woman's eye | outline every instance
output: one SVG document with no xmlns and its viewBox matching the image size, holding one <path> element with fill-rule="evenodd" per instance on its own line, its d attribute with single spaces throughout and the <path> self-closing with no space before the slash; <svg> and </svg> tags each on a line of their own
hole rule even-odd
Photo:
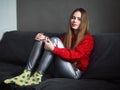
<svg viewBox="0 0 120 90">
<path fill-rule="evenodd" d="M 70 19 L 76 19 L 80 21 L 81 21 L 81 18 L 80 17 L 76 17 L 74 16 Z"/>
<path fill-rule="evenodd" d="M 75 19 L 74 15 L 71 19 Z"/>
<path fill-rule="evenodd" d="M 79 19 L 81 22 L 81 18 L 78 17 L 78 21 Z"/>
</svg>

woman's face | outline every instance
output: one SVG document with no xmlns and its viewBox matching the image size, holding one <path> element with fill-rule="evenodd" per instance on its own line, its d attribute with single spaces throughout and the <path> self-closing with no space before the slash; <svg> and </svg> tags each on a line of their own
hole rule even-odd
<svg viewBox="0 0 120 90">
<path fill-rule="evenodd" d="M 80 11 L 76 11 L 73 15 L 70 21 L 71 25 L 71 28 L 75 30 L 78 30 L 79 26 L 80 28 L 81 20 L 81 12 Z"/>
</svg>

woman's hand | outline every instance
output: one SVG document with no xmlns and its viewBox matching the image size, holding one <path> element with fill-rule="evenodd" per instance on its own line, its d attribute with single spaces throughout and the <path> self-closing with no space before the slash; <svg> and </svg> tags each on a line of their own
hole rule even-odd
<svg viewBox="0 0 120 90">
<path fill-rule="evenodd" d="M 47 40 L 46 38 L 44 47 L 46 50 L 53 51 L 54 50 L 54 46 L 52 42 L 48 39 Z"/>
<path fill-rule="evenodd" d="M 35 40 L 41 41 L 39 40 L 45 40 L 46 36 L 45 37 L 44 33 L 39 33 L 35 36 Z"/>
</svg>

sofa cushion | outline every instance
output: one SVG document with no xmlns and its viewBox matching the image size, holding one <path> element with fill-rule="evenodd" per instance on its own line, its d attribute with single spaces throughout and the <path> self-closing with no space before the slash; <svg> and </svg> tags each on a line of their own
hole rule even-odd
<svg viewBox="0 0 120 90">
<path fill-rule="evenodd" d="M 39 85 L 33 86 L 27 86 L 26 87 L 24 86 L 22 87 L 15 85 L 8 86 L 10 87 L 7 89 L 12 89 L 14 88 L 16 90 L 119 90 L 120 88 L 120 86 L 116 84 L 103 80 L 86 79 L 82 79 L 78 80 L 72 79 L 59 78 L 56 78 L 54 79 L 49 79 L 40 83 Z"/>
<path fill-rule="evenodd" d="M 27 32 L 13 31 L 9 31 L 11 32 L 6 32 L 3 36 L 3 37 L 0 43 L 0 62 L 4 62 L 19 65 L 26 65 L 28 58 L 33 46 L 35 41 L 34 39 L 35 35 L 39 32 Z M 46 35 L 50 37 L 53 36 L 57 36 L 59 37 L 64 34 L 61 33 L 45 33 Z"/>
<path fill-rule="evenodd" d="M 5 79 L 10 78 L 15 76 L 20 75 L 21 72 L 23 72 L 23 67 L 22 67 L 19 65 L 12 64 L 4 63 L 0 62 L 0 83 L 2 83 Z M 0 88 L 0 90 L 1 90 L 1 89 Z"/>
<path fill-rule="evenodd" d="M 120 87 L 119 86 L 114 84 L 107 81 L 102 80 L 88 79 L 82 79 L 78 80 L 68 79 L 62 78 L 64 79 L 58 78 L 54 78 L 56 79 L 49 79 L 43 82 L 38 86 L 34 87 L 35 89 L 36 90 L 119 90 Z"/>
<path fill-rule="evenodd" d="M 35 33 L 22 32 L 12 31 L 11 32 L 7 32 L 4 34 L 2 39 L 0 43 L 0 61 L 3 62 L 15 64 L 21 65 L 19 64 L 24 65 L 26 63 L 29 53 L 31 50 L 34 40 L 33 37 L 34 39 L 34 35 Z"/>
<path fill-rule="evenodd" d="M 109 34 L 111 33 L 107 34 L 94 35 L 95 41 L 95 46 L 92 54 L 91 57 L 90 63 L 88 69 L 84 75 L 83 74 L 83 78 L 87 78 L 102 79 L 112 79 L 116 80 L 119 79 L 120 81 L 120 34 L 111 34 L 113 33 Z"/>
</svg>

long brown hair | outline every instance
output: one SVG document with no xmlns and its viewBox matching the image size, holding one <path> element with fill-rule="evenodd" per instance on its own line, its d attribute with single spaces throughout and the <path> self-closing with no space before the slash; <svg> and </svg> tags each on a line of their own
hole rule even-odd
<svg viewBox="0 0 120 90">
<path fill-rule="evenodd" d="M 86 11 L 82 8 L 78 8 L 76 9 L 72 12 L 72 13 L 70 17 L 69 22 L 68 30 L 65 36 L 64 44 L 66 48 L 70 49 L 74 49 L 80 42 L 88 32 L 89 26 L 88 16 Z M 71 22 L 70 21 L 73 16 L 74 13 L 77 12 L 78 10 L 81 14 L 81 23 L 79 28 L 78 31 L 77 35 L 76 40 L 73 46 L 71 46 L 72 39 L 73 33 L 74 35 L 74 31 L 71 27 L 71 23 L 70 25 Z"/>
</svg>

